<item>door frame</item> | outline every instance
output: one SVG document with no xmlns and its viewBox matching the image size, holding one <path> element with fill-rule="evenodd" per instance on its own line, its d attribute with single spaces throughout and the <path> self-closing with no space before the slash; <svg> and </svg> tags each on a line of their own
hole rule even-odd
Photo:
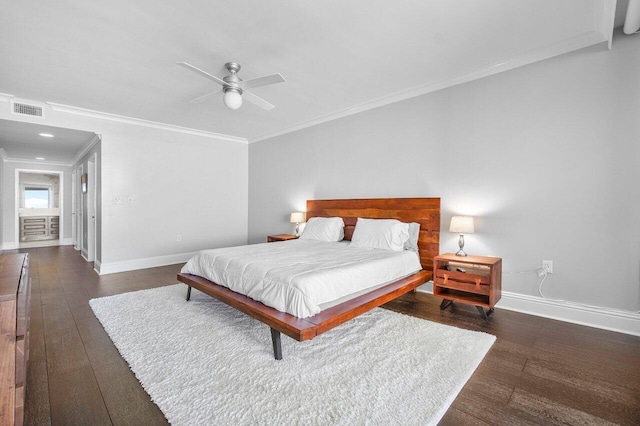
<svg viewBox="0 0 640 426">
<path fill-rule="evenodd" d="M 84 240 L 83 218 L 84 212 L 84 200 L 83 194 L 81 190 L 77 191 L 77 198 L 78 202 L 76 208 L 77 206 L 77 213 L 76 217 L 77 225 L 76 233 L 78 237 L 78 245 L 76 249 L 80 251 L 83 256 Z M 80 164 L 77 170 L 76 181 L 80 179 L 84 171 L 83 164 Z M 78 185 L 78 182 L 75 183 Z"/>
<path fill-rule="evenodd" d="M 96 183 L 96 173 L 97 153 L 96 153 L 87 161 L 87 177 L 88 181 L 87 196 L 87 258 L 89 262 L 95 261 L 96 247 L 96 205 L 97 197 L 96 191 L 97 187 Z"/>
<path fill-rule="evenodd" d="M 72 241 L 74 249 L 78 251 L 78 243 L 77 234 L 78 236 L 77 227 L 76 217 L 77 207 L 77 185 L 76 178 L 77 174 L 75 168 L 72 171 L 72 195 L 71 199 L 72 201 L 71 212 L 72 218 L 71 216 L 72 230 Z"/>
</svg>

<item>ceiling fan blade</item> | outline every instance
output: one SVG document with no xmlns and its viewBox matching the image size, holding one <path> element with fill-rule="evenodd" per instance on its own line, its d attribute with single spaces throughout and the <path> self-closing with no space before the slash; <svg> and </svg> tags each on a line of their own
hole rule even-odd
<svg viewBox="0 0 640 426">
<path fill-rule="evenodd" d="M 178 65 L 185 67 L 185 68 L 197 73 L 223 86 L 225 86 L 226 83 L 221 79 L 198 68 L 185 62 L 179 62 Z"/>
<path fill-rule="evenodd" d="M 211 92 L 205 94 L 192 99 L 187 102 L 191 103 L 196 103 L 212 95 L 214 95 L 220 93 L 222 90 L 222 88 L 215 91 Z"/>
<path fill-rule="evenodd" d="M 285 82 L 285 79 L 279 73 L 266 76 L 260 77 L 240 82 L 240 86 L 244 89 L 248 89 L 277 83 Z"/>
<path fill-rule="evenodd" d="M 248 101 L 266 110 L 270 110 L 274 108 L 276 107 L 272 104 L 257 96 L 250 92 L 246 91 L 244 91 L 242 97 Z"/>
</svg>

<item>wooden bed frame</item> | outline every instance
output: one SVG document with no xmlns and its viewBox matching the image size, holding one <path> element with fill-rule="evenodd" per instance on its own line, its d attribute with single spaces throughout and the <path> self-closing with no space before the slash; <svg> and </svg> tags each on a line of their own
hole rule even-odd
<svg viewBox="0 0 640 426">
<path fill-rule="evenodd" d="M 406 222 L 417 222 L 421 224 L 418 244 L 422 271 L 329 308 L 311 317 L 302 319 L 279 311 L 199 276 L 182 273 L 178 273 L 178 280 L 188 285 L 187 301 L 193 287 L 266 324 L 271 328 L 273 349 L 276 360 L 282 359 L 281 332 L 298 341 L 308 340 L 368 311 L 413 290 L 432 278 L 433 258 L 439 254 L 440 214 L 440 198 L 392 198 L 383 199 L 307 200 L 307 220 L 312 217 L 342 217 L 345 223 L 345 240 L 350 240 L 358 217 L 369 218 L 391 218 Z"/>
</svg>

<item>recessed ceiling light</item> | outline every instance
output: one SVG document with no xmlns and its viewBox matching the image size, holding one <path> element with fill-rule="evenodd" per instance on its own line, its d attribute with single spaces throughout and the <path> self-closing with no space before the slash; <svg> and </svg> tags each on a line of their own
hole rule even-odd
<svg viewBox="0 0 640 426">
<path fill-rule="evenodd" d="M 43 157 L 35 157 L 36 160 L 45 160 L 45 158 Z"/>
<path fill-rule="evenodd" d="M 53 138 L 54 136 L 53 134 L 47 133 L 39 133 L 39 136 L 50 138 Z"/>
</svg>

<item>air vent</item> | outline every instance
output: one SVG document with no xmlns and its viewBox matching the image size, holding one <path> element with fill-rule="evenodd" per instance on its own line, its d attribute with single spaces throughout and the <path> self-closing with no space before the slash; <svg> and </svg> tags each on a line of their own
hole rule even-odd
<svg viewBox="0 0 640 426">
<path fill-rule="evenodd" d="M 12 104 L 12 112 L 15 114 L 26 115 L 34 117 L 38 117 L 43 118 L 44 116 L 44 109 L 42 106 L 15 101 Z"/>
</svg>

